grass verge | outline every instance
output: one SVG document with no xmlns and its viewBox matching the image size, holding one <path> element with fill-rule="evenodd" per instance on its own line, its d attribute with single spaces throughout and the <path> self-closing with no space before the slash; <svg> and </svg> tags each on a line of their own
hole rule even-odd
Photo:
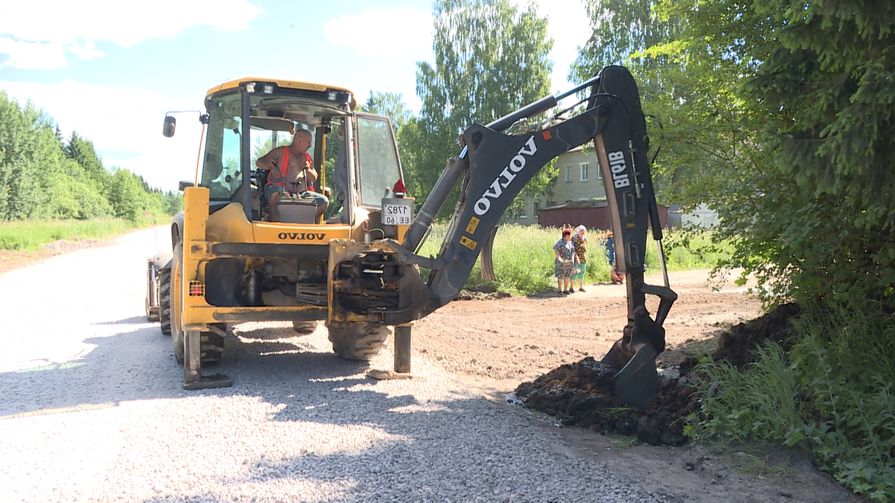
<svg viewBox="0 0 895 503">
<path fill-rule="evenodd" d="M 151 218 L 144 222 L 136 223 L 125 219 L 115 218 L 108 218 L 85 220 L 16 221 L 12 222 L 0 222 L 0 250 L 19 251 L 33 251 L 48 243 L 60 240 L 68 240 L 75 241 L 89 239 L 102 239 L 125 232 L 131 229 L 157 224 L 166 221 L 171 217 L 165 217 Z"/>
<path fill-rule="evenodd" d="M 555 288 L 553 246 L 561 237 L 561 230 L 557 228 L 544 228 L 535 226 L 505 225 L 499 227 L 493 250 L 494 265 L 498 289 L 517 295 L 525 295 Z M 715 243 L 711 232 L 678 231 L 666 232 L 664 247 L 667 268 L 672 271 L 713 268 L 721 258 L 730 257 L 730 246 L 725 243 Z M 608 282 L 610 270 L 605 251 L 603 234 L 593 231 L 588 233 L 589 241 L 586 283 Z M 421 250 L 421 256 L 434 256 L 439 252 L 438 246 L 444 239 L 447 226 L 443 224 L 435 224 Z M 647 243 L 646 272 L 658 271 L 658 252 L 650 238 Z M 467 288 L 482 284 L 479 261 L 477 262 L 466 284 Z"/>
</svg>

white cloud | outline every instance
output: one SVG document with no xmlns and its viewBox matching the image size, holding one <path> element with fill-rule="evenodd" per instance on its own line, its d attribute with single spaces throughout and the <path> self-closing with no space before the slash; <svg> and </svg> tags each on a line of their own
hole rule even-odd
<svg viewBox="0 0 895 503">
<path fill-rule="evenodd" d="M 172 139 L 162 137 L 161 130 L 165 112 L 174 109 L 198 109 L 202 99 L 191 102 L 172 102 L 172 98 L 139 88 L 117 88 L 89 85 L 69 80 L 52 84 L 0 81 L 0 88 L 23 106 L 28 101 L 54 119 L 66 140 L 74 130 L 82 137 L 92 142 L 107 168 L 122 167 L 141 175 L 152 185 L 167 190 L 176 190 L 178 180 L 193 179 L 200 128 L 195 114 L 178 116 L 178 134 Z M 115 104 L 128 104 L 124 108 Z"/>
<path fill-rule="evenodd" d="M 93 60 L 105 56 L 105 53 L 97 48 L 94 43 L 88 42 L 82 45 L 75 45 L 68 47 L 69 51 L 84 60 Z"/>
<path fill-rule="evenodd" d="M 65 50 L 63 46 L 54 43 L 36 42 L 22 42 L 8 37 L 0 36 L 0 55 L 5 54 L 9 57 L 4 65 L 22 69 L 51 70 L 65 67 Z"/>
<path fill-rule="evenodd" d="M 377 59 L 399 59 L 414 58 L 421 61 L 431 53 L 431 45 L 433 37 L 433 23 L 431 11 L 406 8 L 393 8 L 391 9 L 369 9 L 357 14 L 338 17 L 328 21 L 322 26 L 327 42 L 335 46 L 351 48 L 365 57 Z"/>
<path fill-rule="evenodd" d="M 151 2 L 131 2 L 107 0 L 86 0 L 77 2 L 53 2 L 51 6 L 39 1 L 19 2 L 4 8 L 0 23 L 0 55 L 8 55 L 3 65 L 21 68 L 58 68 L 64 65 L 64 58 L 69 53 L 89 60 L 103 54 L 95 46 L 96 42 L 128 47 L 147 40 L 159 38 L 170 38 L 191 27 L 203 25 L 230 31 L 247 29 L 250 21 L 261 13 L 262 9 L 247 0 L 158 0 Z"/>
</svg>

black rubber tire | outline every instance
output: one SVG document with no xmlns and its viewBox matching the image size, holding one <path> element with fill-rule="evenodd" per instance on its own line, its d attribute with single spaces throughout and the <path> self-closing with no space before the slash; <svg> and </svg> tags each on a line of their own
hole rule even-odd
<svg viewBox="0 0 895 503">
<path fill-rule="evenodd" d="M 339 357 L 350 360 L 368 361 L 379 353 L 391 331 L 390 327 L 376 324 L 359 324 L 355 325 L 328 326 L 329 337 L 334 351 Z"/>
<path fill-rule="evenodd" d="M 309 335 L 315 331 L 318 323 L 317 321 L 293 321 L 293 329 L 297 334 L 302 335 Z"/>
<path fill-rule="evenodd" d="M 200 360 L 202 364 L 214 364 L 218 363 L 222 360 L 224 344 L 224 337 L 213 332 L 207 331 L 200 332 Z M 167 282 L 168 287 L 167 294 L 167 303 L 168 325 L 169 335 L 172 335 L 172 347 L 175 360 L 181 367 L 184 363 L 185 340 L 184 333 L 178 330 L 173 330 L 171 326 L 171 278 L 173 266 L 170 262 L 163 270 L 163 274 L 167 273 Z M 182 259 L 179 247 L 175 249 L 173 262 L 181 263 Z M 160 308 L 160 313 L 166 312 Z M 181 267 L 176 267 L 180 271 Z M 159 298 L 163 298 L 161 293 Z M 163 275 L 162 280 L 166 279 Z"/>
<path fill-rule="evenodd" d="M 179 242 L 174 244 L 174 257 L 172 260 L 170 270 L 171 281 L 168 283 L 171 285 L 169 295 L 171 310 L 171 324 L 172 348 L 175 360 L 177 364 L 183 366 L 185 360 L 184 355 L 185 348 L 184 347 L 185 340 L 183 331 L 179 328 L 181 324 L 178 318 L 179 312 L 173 312 L 175 302 L 179 297 L 173 297 L 182 295 L 182 285 L 175 286 L 175 280 L 182 280 L 182 252 L 181 245 Z M 178 309 L 182 309 L 182 299 L 180 299 Z M 180 274 L 180 278 L 175 277 Z"/>
<path fill-rule="evenodd" d="M 171 264 L 169 263 L 159 271 L 159 281 L 160 285 L 159 292 L 159 314 L 160 328 L 163 335 L 171 336 L 171 306 L 170 302 L 171 284 Z"/>
</svg>

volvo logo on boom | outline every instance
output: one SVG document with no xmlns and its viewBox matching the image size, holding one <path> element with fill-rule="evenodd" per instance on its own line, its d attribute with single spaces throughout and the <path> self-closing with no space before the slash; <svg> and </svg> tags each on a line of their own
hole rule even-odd
<svg viewBox="0 0 895 503">
<path fill-rule="evenodd" d="M 325 233 L 316 233 L 294 232 L 281 232 L 276 236 L 282 240 L 304 240 L 319 241 L 324 239 L 326 235 Z"/>
<path fill-rule="evenodd" d="M 474 212 L 481 217 L 487 214 L 491 206 L 491 200 L 496 200 L 500 198 L 503 192 L 516 177 L 517 173 L 524 169 L 528 158 L 534 155 L 537 151 L 537 146 L 535 142 L 535 136 L 532 135 L 514 157 L 510 161 L 480 198 L 476 202 L 474 206 Z"/>
</svg>

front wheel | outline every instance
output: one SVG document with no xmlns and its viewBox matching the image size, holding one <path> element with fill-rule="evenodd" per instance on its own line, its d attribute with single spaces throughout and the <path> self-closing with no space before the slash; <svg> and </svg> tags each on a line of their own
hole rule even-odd
<svg viewBox="0 0 895 503">
<path fill-rule="evenodd" d="M 329 339 L 332 343 L 333 350 L 339 357 L 350 360 L 368 361 L 378 354 L 385 342 L 391 330 L 388 326 L 372 324 L 356 324 L 352 325 L 328 326 Z"/>
</svg>

